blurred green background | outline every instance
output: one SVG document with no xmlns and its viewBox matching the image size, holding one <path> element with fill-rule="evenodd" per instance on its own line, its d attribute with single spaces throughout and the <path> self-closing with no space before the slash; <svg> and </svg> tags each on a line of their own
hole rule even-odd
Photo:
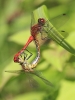
<svg viewBox="0 0 75 100">
<path fill-rule="evenodd" d="M 67 51 L 51 40 L 46 43 L 48 44 L 43 45 L 41 48 L 41 58 L 39 63 L 37 66 L 37 70 L 41 70 L 44 77 L 49 80 L 54 84 L 54 87 L 50 87 L 43 83 L 40 79 L 35 76 L 32 77 L 35 79 L 35 80 L 31 79 L 28 79 L 28 77 L 31 78 L 31 76 L 24 74 L 19 75 L 10 73 L 6 73 L 3 71 L 8 70 L 10 70 L 21 69 L 20 65 L 17 64 L 13 62 L 13 60 L 14 54 L 20 50 L 26 42 L 28 38 L 30 35 L 31 14 L 32 10 L 33 11 L 42 5 L 46 5 L 48 9 L 50 17 L 50 19 L 54 19 L 54 17 L 58 16 L 61 14 L 66 13 L 69 17 L 68 21 L 63 25 L 61 26 L 61 21 L 58 20 L 58 22 L 61 27 L 59 28 L 64 30 L 68 33 L 67 38 L 68 41 L 70 45 L 74 47 L 75 41 L 75 0 L 0 0 L 0 100 L 75 100 L 75 56 L 74 56 Z M 33 54 L 32 58 L 30 59 L 32 60 L 34 59 L 36 55 L 36 51 L 34 43 L 32 43 L 28 46 L 28 50 L 32 52 Z M 37 80 L 37 82 L 35 81 L 36 80 Z M 34 84 L 35 86 L 32 85 Z"/>
</svg>

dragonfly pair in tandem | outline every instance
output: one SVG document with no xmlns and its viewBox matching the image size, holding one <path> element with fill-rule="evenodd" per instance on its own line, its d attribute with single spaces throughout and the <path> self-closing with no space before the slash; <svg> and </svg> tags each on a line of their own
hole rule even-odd
<svg viewBox="0 0 75 100">
<path fill-rule="evenodd" d="M 35 70 L 34 69 L 38 63 L 40 58 L 40 47 L 39 42 L 37 38 L 37 34 L 40 34 L 37 32 L 40 32 L 42 28 L 42 25 L 45 24 L 45 19 L 41 18 L 38 19 L 38 24 L 35 25 L 31 27 L 31 35 L 28 41 L 25 45 L 21 50 L 21 51 L 18 52 L 14 57 L 14 62 L 18 63 L 22 66 L 22 70 L 7 71 L 4 72 L 18 73 L 26 73 L 24 72 L 29 73 L 35 75 L 42 79 L 44 82 L 45 83 L 50 86 L 53 86 L 53 84 L 42 76 L 40 72 Z M 36 47 L 37 51 L 37 55 L 36 58 L 31 62 L 33 63 L 28 63 L 28 59 L 32 56 L 32 53 L 26 49 L 27 47 L 30 43 L 31 42 L 33 41 L 34 40 Z M 28 57 L 27 54 L 24 52 L 26 51 L 30 53 L 30 54 Z"/>
<path fill-rule="evenodd" d="M 41 35 L 41 39 L 44 40 L 47 38 L 48 38 L 48 32 L 49 34 L 50 30 L 53 30 L 53 27 L 49 26 L 49 22 L 48 24 L 49 21 L 47 21 L 43 18 L 39 18 L 37 22 L 37 24 L 32 25 L 31 28 L 31 35 L 28 40 L 26 44 L 24 46 L 14 57 L 14 62 L 18 63 L 22 66 L 22 70 L 11 71 L 7 71 L 5 72 L 18 73 L 25 73 L 25 72 L 33 74 L 37 76 L 43 80 L 47 85 L 52 86 L 54 85 L 49 81 L 47 80 L 42 76 L 41 75 L 39 72 L 34 70 L 34 69 L 37 65 L 39 61 L 40 57 L 40 48 L 39 41 L 40 43 L 38 36 L 39 32 Z M 28 46 L 32 41 L 34 41 L 36 46 L 37 51 L 37 55 L 36 58 L 31 62 L 33 63 L 28 63 L 28 59 L 32 56 L 32 53 L 26 49 Z M 30 53 L 30 56 L 27 57 L 27 54 L 24 52 L 25 50 Z M 50 29 L 48 28 L 51 27 Z M 65 15 L 64 13 L 63 15 Z"/>
</svg>

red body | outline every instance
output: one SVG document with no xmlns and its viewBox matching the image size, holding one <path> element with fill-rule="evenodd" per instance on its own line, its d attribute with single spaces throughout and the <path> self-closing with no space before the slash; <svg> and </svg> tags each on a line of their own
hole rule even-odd
<svg viewBox="0 0 75 100">
<path fill-rule="evenodd" d="M 15 54 L 14 58 L 14 62 L 19 62 L 19 58 L 18 58 L 20 54 L 24 51 L 31 42 L 36 39 L 36 35 L 40 32 L 41 28 L 41 25 L 42 27 L 45 23 L 45 19 L 41 18 L 38 19 L 38 24 L 35 25 L 31 27 L 31 35 L 28 40 L 27 42 L 21 50 L 16 54 Z"/>
</svg>

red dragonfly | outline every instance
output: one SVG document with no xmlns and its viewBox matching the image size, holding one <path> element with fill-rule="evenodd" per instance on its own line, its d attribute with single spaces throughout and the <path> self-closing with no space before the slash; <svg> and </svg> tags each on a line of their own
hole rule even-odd
<svg viewBox="0 0 75 100">
<path fill-rule="evenodd" d="M 38 43 L 35 40 L 37 40 L 40 43 L 40 39 L 38 38 L 38 34 L 41 33 L 41 39 L 44 40 L 48 37 L 48 34 L 50 34 L 50 31 L 53 31 L 53 32 L 55 31 L 53 26 L 49 25 L 49 20 L 46 21 L 44 18 L 39 18 L 37 24 L 35 24 L 33 23 L 34 21 L 32 21 L 32 23 L 31 23 L 31 35 L 28 40 L 27 42 L 24 46 L 17 54 L 15 54 L 15 56 L 14 56 L 14 62 L 19 62 L 19 58 L 18 58 L 20 54 L 23 53 L 25 49 L 28 47 L 28 45 L 33 41 L 35 42 L 35 45 L 38 45 L 39 46 Z M 58 18 L 55 18 L 53 19 L 54 20 L 54 22 L 52 21 L 52 23 L 54 23 L 55 24 L 56 23 L 57 24 L 58 20 L 57 20 Z M 64 14 L 58 17 L 60 18 L 59 20 L 62 18 L 64 19 L 64 18 L 66 14 Z M 65 23 L 65 20 L 61 20 L 61 25 Z M 62 32 L 64 32 L 63 30 Z M 32 19 L 33 20 L 33 18 Z M 32 16 L 33 17 L 33 16 Z M 55 19 L 55 20 L 54 20 Z M 57 22 L 56 21 L 57 21 Z M 55 23 L 54 23 L 55 22 Z M 34 25 L 33 25 L 34 24 Z"/>
</svg>

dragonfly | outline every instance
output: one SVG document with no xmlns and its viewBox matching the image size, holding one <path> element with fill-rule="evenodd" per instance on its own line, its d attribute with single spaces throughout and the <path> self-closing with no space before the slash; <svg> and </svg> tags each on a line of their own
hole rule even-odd
<svg viewBox="0 0 75 100">
<path fill-rule="evenodd" d="M 38 23 L 34 25 L 32 25 L 31 30 L 31 35 L 28 40 L 26 44 L 24 46 L 14 57 L 14 62 L 15 62 L 19 63 L 22 67 L 23 70 L 13 71 L 5 71 L 8 72 L 15 72 L 13 73 L 18 72 L 16 73 L 24 72 L 28 72 L 32 74 L 34 74 L 40 78 L 48 85 L 52 86 L 52 83 L 47 80 L 41 76 L 42 75 L 37 72 L 33 70 L 37 65 L 39 61 L 40 57 L 40 48 L 38 35 L 40 31 L 41 35 L 41 39 L 44 40 L 47 38 L 47 34 L 49 29 L 48 30 L 49 25 L 48 21 L 47 21 L 43 18 L 39 18 L 38 21 Z M 37 50 L 37 54 L 36 58 L 32 61 L 33 62 L 29 64 L 27 61 L 32 55 L 32 53 L 31 53 L 26 49 L 27 47 L 33 40 L 34 40 L 36 47 Z M 28 58 L 24 52 L 26 50 L 30 53 L 30 55 Z M 22 54 L 24 54 L 24 58 L 22 58 Z"/>
<path fill-rule="evenodd" d="M 37 64 L 40 57 L 40 54 L 39 53 L 37 54 L 38 55 L 38 57 L 37 56 L 35 60 L 32 61 L 31 63 L 28 62 L 28 59 L 31 58 L 24 52 L 19 56 L 19 63 L 21 65 L 22 68 L 22 70 L 13 70 L 13 71 L 8 70 L 4 72 L 9 72 L 9 73 L 17 73 L 20 74 L 21 73 L 22 74 L 22 73 L 29 73 L 29 74 L 32 74 L 35 75 L 41 79 L 42 79 L 43 82 L 49 86 L 52 86 L 53 87 L 53 84 L 42 76 L 42 74 L 40 73 L 40 71 L 34 70 L 35 67 L 36 67 Z M 28 52 L 30 52 L 29 50 Z M 25 50 L 24 50 L 25 51 Z"/>
<path fill-rule="evenodd" d="M 48 36 L 49 33 L 50 35 L 50 31 L 54 31 L 54 27 L 49 25 L 49 20 L 46 21 L 44 18 L 39 18 L 36 24 L 33 24 L 36 22 L 32 21 L 35 19 L 32 17 L 31 22 L 31 35 L 28 40 L 24 46 L 19 52 L 15 54 L 14 58 L 14 62 L 19 62 L 19 57 L 18 59 L 19 55 L 22 55 L 20 54 L 24 52 L 24 51 L 33 40 L 35 43 L 35 45 L 39 46 L 38 43 L 38 41 L 40 45 L 41 44 L 40 41 L 39 36 L 38 36 L 40 32 L 41 36 L 40 35 L 41 40 L 44 40 L 49 39 Z M 59 19 L 63 18 L 63 20 L 66 14 L 62 14 L 62 15 L 58 17 L 62 17 Z M 65 20 L 62 21 L 61 19 L 62 24 L 61 25 L 65 23 Z M 51 23 L 53 23 L 56 24 L 53 22 Z M 55 23 L 57 24 L 57 22 Z M 64 32 L 63 30 L 62 32 Z M 56 18 L 55 19 L 56 21 Z M 37 41 L 37 42 L 36 43 L 36 41 Z M 38 52 L 39 52 L 39 51 L 38 50 Z"/>
</svg>

